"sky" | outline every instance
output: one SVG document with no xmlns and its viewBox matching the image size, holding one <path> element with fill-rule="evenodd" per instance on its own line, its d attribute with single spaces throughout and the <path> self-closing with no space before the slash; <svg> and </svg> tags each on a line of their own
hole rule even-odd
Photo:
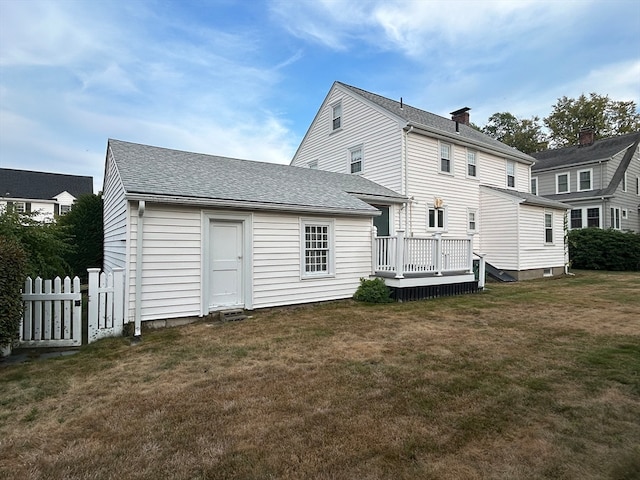
<svg viewBox="0 0 640 480">
<path fill-rule="evenodd" d="M 93 176 L 95 192 L 101 191 L 108 138 L 196 152 L 284 164 L 289 163 L 334 81 L 340 81 L 443 116 L 462 107 L 471 107 L 471 122 L 483 127 L 492 113 L 509 112 L 520 118 L 547 117 L 558 99 L 596 92 L 617 101 L 633 101 L 640 106 L 640 0 L 254 0 L 250 1 L 214 0 L 0 0 L 0 167 Z"/>
</svg>

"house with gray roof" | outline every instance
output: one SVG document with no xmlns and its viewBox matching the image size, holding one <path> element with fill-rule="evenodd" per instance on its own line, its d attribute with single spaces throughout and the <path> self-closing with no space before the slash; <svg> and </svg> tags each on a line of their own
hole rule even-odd
<svg viewBox="0 0 640 480">
<path fill-rule="evenodd" d="M 64 214 L 69 211 L 77 198 L 84 194 L 93 194 L 93 178 L 89 176 L 83 176 L 23 170 L 0 168 L 0 209 L 6 208 L 8 205 L 20 212 L 33 212 L 35 220 L 44 221 L 54 221 L 55 215 Z"/>
<path fill-rule="evenodd" d="M 409 105 L 402 98 L 395 100 L 336 81 L 325 98 L 292 160 L 291 165 L 363 177 L 400 193 L 410 200 L 405 204 L 377 204 L 383 215 L 374 220 L 379 238 L 378 257 L 396 255 L 397 247 L 389 255 L 387 246 L 403 244 L 404 267 L 423 263 L 433 240 L 446 243 L 466 239 L 472 251 L 482 256 L 497 269 L 520 279 L 561 274 L 567 264 L 564 236 L 564 220 L 568 205 L 552 199 L 540 199 L 530 193 L 531 169 L 535 159 L 486 135 L 470 126 L 469 107 L 455 110 L 446 118 Z M 393 270 L 393 277 L 386 280 L 388 285 L 410 284 L 409 275 Z M 427 263 L 450 262 L 454 253 L 443 252 L 443 258 L 430 259 Z M 378 264 L 375 274 L 383 274 L 386 267 Z"/>
<path fill-rule="evenodd" d="M 549 199 L 566 203 L 572 205 L 568 225 L 570 229 L 586 228 L 591 227 L 634 231 L 640 234 L 640 132 L 617 136 L 594 141 L 594 131 L 587 128 L 580 132 L 579 144 L 559 149 L 551 149 L 533 154 L 536 162 L 532 168 L 532 190 L 539 195 Z"/>
<path fill-rule="evenodd" d="M 125 277 L 125 321 L 135 322 L 137 328 L 142 322 L 205 316 L 214 311 L 231 308 L 251 309 L 352 297 L 361 279 L 372 274 L 372 218 L 381 214 L 373 205 L 380 203 L 396 206 L 406 203 L 406 198 L 392 190 L 359 176 L 173 150 L 110 139 L 107 146 L 104 182 L 104 269 L 108 272 L 122 267 Z"/>
</svg>

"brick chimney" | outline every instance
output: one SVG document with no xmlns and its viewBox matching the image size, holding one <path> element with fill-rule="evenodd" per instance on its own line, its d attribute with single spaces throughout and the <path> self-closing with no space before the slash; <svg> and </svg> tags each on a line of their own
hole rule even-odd
<svg viewBox="0 0 640 480">
<path fill-rule="evenodd" d="M 588 146 L 593 144 L 595 139 L 595 127 L 582 127 L 579 132 L 579 146 Z"/>
<path fill-rule="evenodd" d="M 457 123 L 461 123 L 469 126 L 470 122 L 469 107 L 465 107 L 450 113 L 452 121 L 454 121 Z"/>
</svg>

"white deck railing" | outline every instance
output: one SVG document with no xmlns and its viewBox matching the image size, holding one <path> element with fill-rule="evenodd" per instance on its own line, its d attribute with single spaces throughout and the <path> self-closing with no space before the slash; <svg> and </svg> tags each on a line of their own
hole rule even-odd
<svg viewBox="0 0 640 480">
<path fill-rule="evenodd" d="M 443 238 L 439 232 L 430 237 L 404 237 L 404 230 L 398 230 L 396 236 L 377 237 L 374 228 L 373 241 L 373 262 L 372 267 L 374 272 L 393 273 L 396 278 L 404 278 L 404 274 L 425 274 L 442 275 L 446 273 L 461 272 L 469 273 L 473 272 L 473 246 L 472 237 L 462 238 Z"/>
</svg>

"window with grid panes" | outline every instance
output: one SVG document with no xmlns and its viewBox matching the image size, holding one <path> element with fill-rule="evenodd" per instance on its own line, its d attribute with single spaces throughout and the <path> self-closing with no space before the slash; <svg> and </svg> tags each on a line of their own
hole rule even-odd
<svg viewBox="0 0 640 480">
<path fill-rule="evenodd" d="M 329 274 L 329 225 L 323 225 L 305 224 L 304 263 L 305 274 Z"/>
</svg>

